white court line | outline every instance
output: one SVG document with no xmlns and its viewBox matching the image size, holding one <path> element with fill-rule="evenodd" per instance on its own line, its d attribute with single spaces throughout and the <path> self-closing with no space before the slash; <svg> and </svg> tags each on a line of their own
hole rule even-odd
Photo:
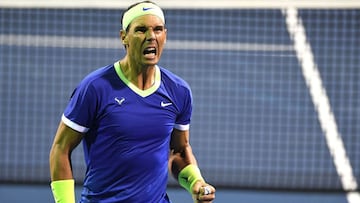
<svg viewBox="0 0 360 203">
<path fill-rule="evenodd" d="M 323 85 L 317 65 L 314 60 L 314 56 L 312 52 L 311 46 L 306 38 L 305 29 L 296 8 L 290 8 L 283 10 L 286 20 L 287 28 L 291 38 L 294 43 L 294 47 L 298 60 L 301 65 L 302 72 L 307 85 L 309 89 L 312 101 L 318 114 L 318 118 L 330 152 L 331 153 L 336 170 L 341 181 L 342 187 L 347 193 L 347 199 L 349 203 L 360 203 L 360 196 L 359 192 L 349 192 L 352 191 L 356 191 L 358 187 L 348 156 L 347 156 L 345 147 L 339 131 L 337 125 L 325 88 Z"/>
<path fill-rule="evenodd" d="M 123 47 L 119 39 L 115 38 L 93 37 L 62 36 L 44 35 L 15 35 L 11 34 L 7 35 L 3 34 L 0 37 L 0 45 L 19 46 L 49 47 L 70 48 L 87 48 L 110 49 L 118 49 Z M 233 51 L 293 51 L 292 45 L 267 44 L 247 43 L 219 42 L 196 41 L 178 40 L 168 40 L 166 44 L 166 49 L 179 50 L 210 50 Z"/>
</svg>

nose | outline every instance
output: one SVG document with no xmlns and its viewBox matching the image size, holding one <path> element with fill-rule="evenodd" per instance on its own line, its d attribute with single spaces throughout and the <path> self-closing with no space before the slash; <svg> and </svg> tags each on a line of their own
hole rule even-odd
<svg viewBox="0 0 360 203">
<path fill-rule="evenodd" d="M 156 37 L 155 36 L 154 30 L 152 29 L 148 29 L 146 33 L 146 40 L 149 41 L 155 40 Z"/>
</svg>

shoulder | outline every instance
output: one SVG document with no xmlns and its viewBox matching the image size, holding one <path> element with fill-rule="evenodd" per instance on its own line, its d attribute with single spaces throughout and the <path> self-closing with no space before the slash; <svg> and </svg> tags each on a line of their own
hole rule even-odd
<svg viewBox="0 0 360 203">
<path fill-rule="evenodd" d="M 110 85 L 113 80 L 111 77 L 114 77 L 115 73 L 114 66 L 112 65 L 109 65 L 102 67 L 95 70 L 91 72 L 82 79 L 74 90 L 72 94 L 73 96 L 77 91 L 77 94 L 84 95 L 89 95 L 94 96 L 96 95 L 104 89 L 104 90 L 108 89 Z"/>
<path fill-rule="evenodd" d="M 108 65 L 97 69 L 91 72 L 82 79 L 78 86 L 79 87 L 86 88 L 86 89 L 90 87 L 96 89 L 111 83 L 111 82 L 116 75 L 116 73 L 114 69 L 114 65 L 112 64 L 113 65 Z"/>
<path fill-rule="evenodd" d="M 190 92 L 190 86 L 184 79 L 165 68 L 159 66 L 161 73 L 161 77 L 164 83 L 165 82 L 166 84 L 170 84 L 169 83 L 174 86 L 179 88 L 183 88 L 189 90 Z"/>
<path fill-rule="evenodd" d="M 114 69 L 114 65 L 112 64 L 113 65 L 108 65 L 97 69 L 85 76 L 81 82 L 86 83 L 94 83 L 99 82 L 107 78 L 115 73 Z"/>
</svg>

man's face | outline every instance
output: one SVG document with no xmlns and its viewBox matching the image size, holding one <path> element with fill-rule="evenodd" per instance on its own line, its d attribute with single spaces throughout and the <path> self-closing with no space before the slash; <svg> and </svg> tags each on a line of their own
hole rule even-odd
<svg viewBox="0 0 360 203">
<path fill-rule="evenodd" d="M 132 63 L 139 65 L 156 65 L 160 59 L 161 54 L 166 40 L 166 30 L 164 24 L 161 19 L 154 15 L 145 15 L 135 18 L 131 23 L 128 32 L 125 34 L 123 31 L 122 36 L 124 45 L 127 47 L 127 55 Z"/>
</svg>

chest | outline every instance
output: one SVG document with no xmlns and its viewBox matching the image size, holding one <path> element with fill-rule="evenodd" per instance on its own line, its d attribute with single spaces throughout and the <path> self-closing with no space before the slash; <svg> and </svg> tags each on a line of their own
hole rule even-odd
<svg viewBox="0 0 360 203">
<path fill-rule="evenodd" d="M 169 136 L 174 126 L 178 113 L 179 113 L 178 106 L 169 94 L 165 92 L 159 91 L 146 97 L 142 97 L 125 88 L 111 93 L 102 102 L 97 118 L 97 122 L 98 130 L 102 132 L 102 134 L 111 134 L 125 140 L 139 139 L 144 140 L 157 138 L 162 139 Z"/>
</svg>

